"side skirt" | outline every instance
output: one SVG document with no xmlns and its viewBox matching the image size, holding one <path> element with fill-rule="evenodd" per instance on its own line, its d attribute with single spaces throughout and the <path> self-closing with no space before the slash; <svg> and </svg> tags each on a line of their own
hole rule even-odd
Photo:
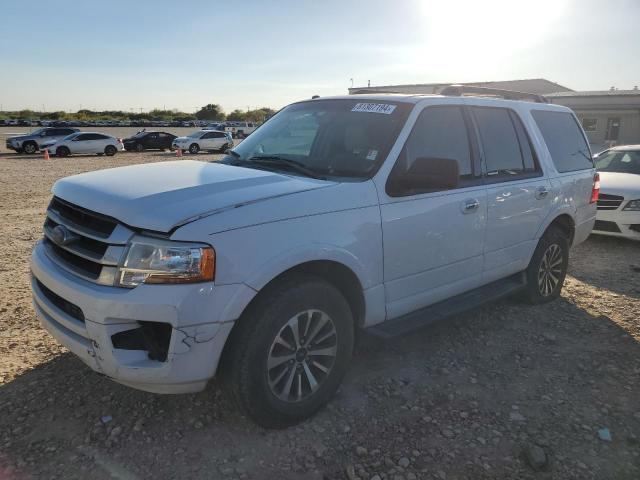
<svg viewBox="0 0 640 480">
<path fill-rule="evenodd" d="M 434 304 L 394 319 L 389 320 L 365 329 L 369 333 L 381 337 L 389 338 L 405 334 L 421 328 L 434 322 L 469 310 L 488 302 L 494 301 L 514 293 L 524 288 L 525 284 L 524 271 L 510 276 Z"/>
</svg>

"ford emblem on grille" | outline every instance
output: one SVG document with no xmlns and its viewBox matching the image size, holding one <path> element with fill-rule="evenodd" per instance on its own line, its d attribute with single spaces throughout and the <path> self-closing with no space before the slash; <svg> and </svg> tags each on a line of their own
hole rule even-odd
<svg viewBox="0 0 640 480">
<path fill-rule="evenodd" d="M 56 244 L 62 246 L 67 245 L 78 239 L 78 236 L 74 234 L 68 229 L 65 226 L 59 225 L 52 229 L 50 236 L 52 241 Z"/>
</svg>

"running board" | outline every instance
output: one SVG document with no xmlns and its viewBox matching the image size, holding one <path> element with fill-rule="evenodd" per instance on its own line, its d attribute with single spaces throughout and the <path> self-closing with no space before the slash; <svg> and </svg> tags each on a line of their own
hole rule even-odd
<svg viewBox="0 0 640 480">
<path fill-rule="evenodd" d="M 381 337 L 389 338 L 405 334 L 421 328 L 434 322 L 466 311 L 488 302 L 496 300 L 509 295 L 523 288 L 525 284 L 524 271 L 506 278 L 488 284 L 397 318 L 389 320 L 365 329 L 368 333 Z"/>
</svg>

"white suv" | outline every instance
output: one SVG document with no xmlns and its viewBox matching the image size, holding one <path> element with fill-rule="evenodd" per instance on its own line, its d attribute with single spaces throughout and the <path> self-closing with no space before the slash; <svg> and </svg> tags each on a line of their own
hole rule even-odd
<svg viewBox="0 0 640 480">
<path fill-rule="evenodd" d="M 233 147 L 234 143 L 233 139 L 230 133 L 214 130 L 201 130 L 191 133 L 190 135 L 175 138 L 172 143 L 172 149 L 176 150 L 178 149 L 188 151 L 192 154 L 197 154 L 200 150 L 217 151 L 224 152 L 229 148 Z"/>
<path fill-rule="evenodd" d="M 588 237 L 595 221 L 598 184 L 587 141 L 571 110 L 551 104 L 475 97 L 379 95 L 338 97 L 305 101 L 284 108 L 219 162 L 180 161 L 130 166 L 81 174 L 56 181 L 44 228 L 45 238 L 36 244 L 32 257 L 34 306 L 45 329 L 96 371 L 130 387 L 161 393 L 198 392 L 220 370 L 241 407 L 262 426 L 283 427 L 312 415 L 332 397 L 350 363 L 356 330 L 363 329 L 384 336 L 400 334 L 479 303 L 518 291 L 533 304 L 558 298 L 567 270 L 569 248 Z"/>
</svg>

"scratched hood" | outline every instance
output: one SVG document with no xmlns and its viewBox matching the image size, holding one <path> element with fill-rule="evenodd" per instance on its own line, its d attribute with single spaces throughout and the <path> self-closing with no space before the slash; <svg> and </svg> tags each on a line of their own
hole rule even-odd
<svg viewBox="0 0 640 480">
<path fill-rule="evenodd" d="M 53 185 L 54 195 L 78 206 L 113 217 L 130 226 L 167 233 L 176 226 L 187 223 L 202 214 L 223 211 L 237 206 L 259 202 L 267 199 L 330 186 L 333 182 L 319 180 L 252 169 L 198 161 L 174 161 L 130 166 L 84 173 L 61 179 Z"/>
</svg>

